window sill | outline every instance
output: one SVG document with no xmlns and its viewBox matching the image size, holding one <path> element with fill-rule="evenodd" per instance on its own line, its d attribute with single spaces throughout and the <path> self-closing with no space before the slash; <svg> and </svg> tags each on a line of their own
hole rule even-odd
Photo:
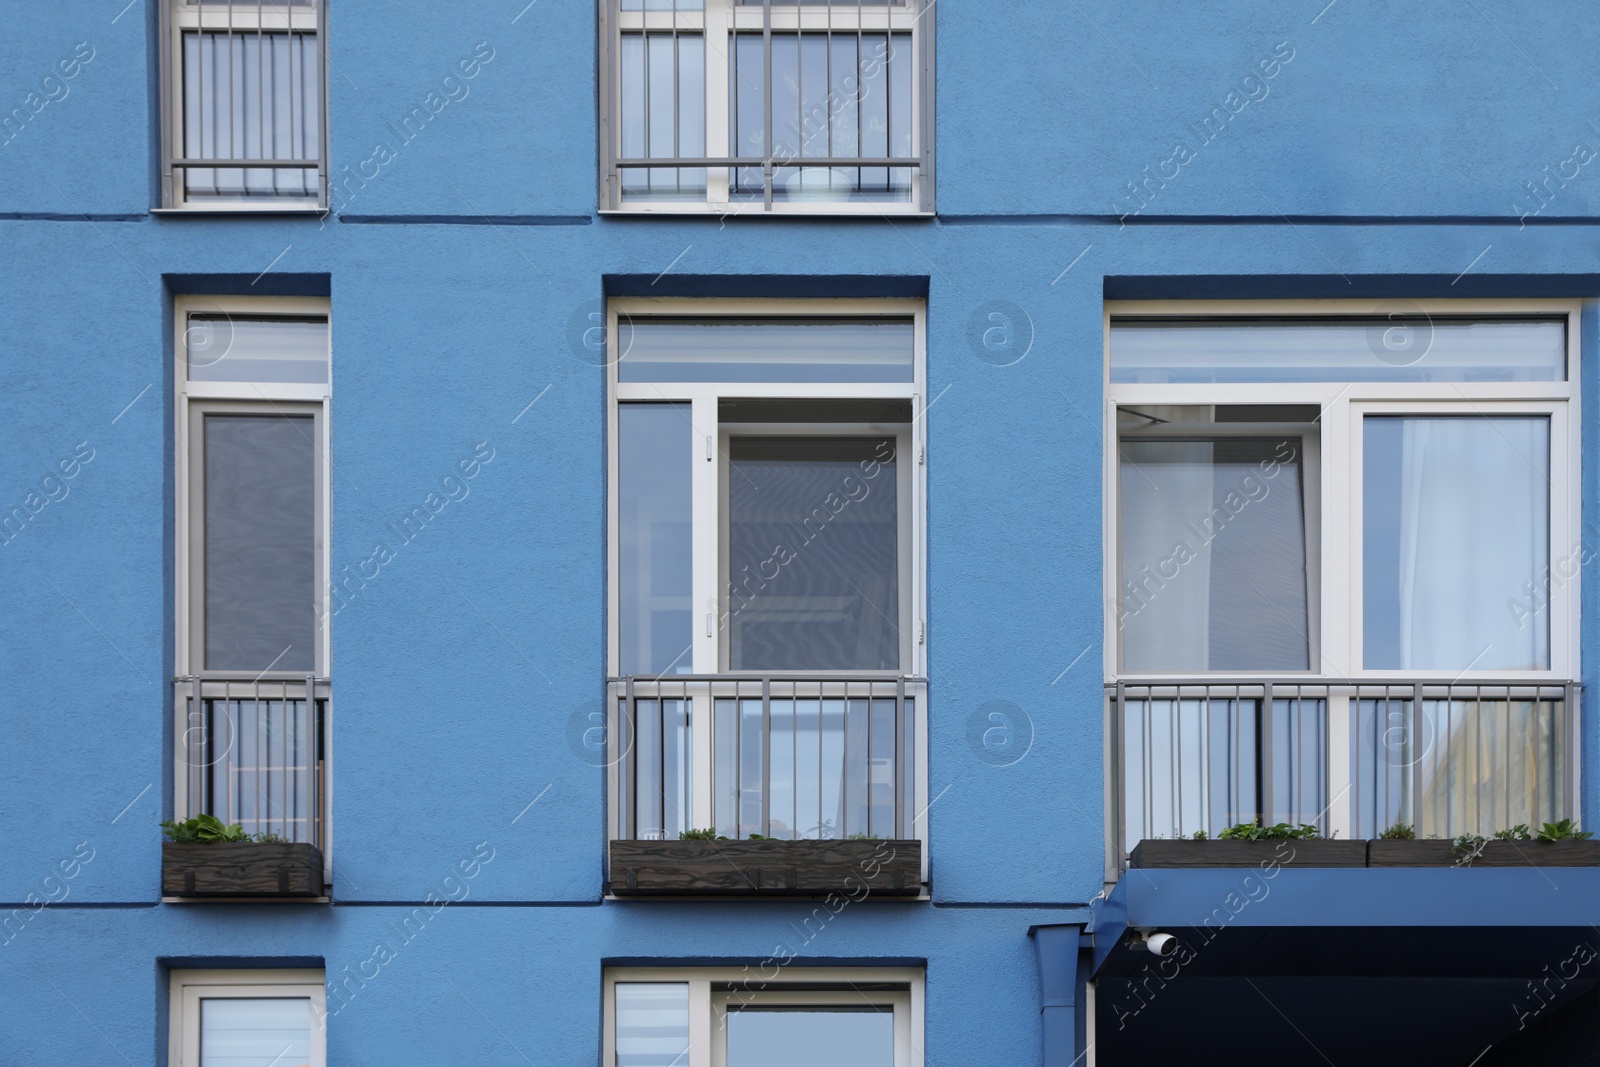
<svg viewBox="0 0 1600 1067">
<path fill-rule="evenodd" d="M 330 214 L 327 208 L 310 205 L 284 205 L 278 206 L 258 205 L 228 206 L 161 207 L 149 209 L 149 214 L 168 217 L 191 216 L 285 216 L 291 217 L 324 216 Z"/>
<path fill-rule="evenodd" d="M 598 208 L 598 214 L 603 217 L 694 216 L 714 217 L 720 220 L 755 218 L 868 218 L 935 218 L 934 210 L 899 204 L 814 204 L 775 206 L 773 210 L 766 210 L 759 204 L 715 206 L 695 203 L 635 205 L 616 208 Z"/>
</svg>

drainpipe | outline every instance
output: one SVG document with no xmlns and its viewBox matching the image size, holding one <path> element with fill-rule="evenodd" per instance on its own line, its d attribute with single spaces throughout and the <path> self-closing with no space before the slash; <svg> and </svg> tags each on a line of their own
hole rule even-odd
<svg viewBox="0 0 1600 1067">
<path fill-rule="evenodd" d="M 1078 969 L 1080 945 L 1085 928 L 1083 923 L 1030 927 L 1029 934 L 1034 937 L 1041 984 L 1041 1019 L 1043 1042 L 1043 1067 L 1074 1067 L 1082 1054 L 1078 1023 Z"/>
</svg>

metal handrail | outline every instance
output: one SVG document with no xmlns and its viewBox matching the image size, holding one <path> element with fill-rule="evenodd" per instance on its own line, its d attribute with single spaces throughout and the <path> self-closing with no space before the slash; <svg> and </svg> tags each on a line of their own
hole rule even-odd
<svg viewBox="0 0 1600 1067">
<path fill-rule="evenodd" d="M 916 742 L 926 715 L 927 679 L 875 672 L 871 673 L 632 676 L 607 680 L 617 836 L 626 840 L 670 831 L 669 825 L 640 827 L 641 805 L 666 817 L 675 800 L 688 801 L 695 824 L 711 824 L 717 810 L 725 810 L 738 825 L 748 776 L 754 772 L 761 803 L 759 826 L 744 829 L 772 837 L 773 704 L 788 701 L 869 702 L 857 725 L 867 745 L 864 751 L 852 747 L 848 722 L 840 720 L 838 772 L 841 791 L 853 773 L 867 791 L 856 803 L 864 806 L 869 826 L 834 826 L 835 834 L 886 830 L 889 836 L 916 836 L 919 813 L 912 812 L 917 783 Z M 875 761 L 892 758 L 894 773 L 891 825 L 882 827 L 873 818 L 872 771 Z M 760 700 L 759 767 L 745 766 L 744 714 L 721 703 Z M 892 701 L 891 752 L 876 752 L 874 716 L 889 710 L 873 706 Z M 817 726 L 817 799 L 824 805 L 823 779 L 830 765 L 823 753 L 824 722 L 819 714 Z M 733 782 L 718 782 L 717 752 L 734 764 Z M 668 734 L 678 731 L 680 750 L 674 763 L 667 762 Z M 652 719 L 639 719 L 639 701 L 660 701 Z M 793 767 L 796 813 L 801 770 L 797 743 Z M 688 796 L 698 796 L 711 810 L 699 812 Z M 668 795 L 668 782 L 677 779 L 679 799 Z M 713 754 L 709 761 L 694 759 L 695 749 Z M 668 712 L 667 701 L 686 701 L 686 705 Z M 643 751 L 649 738 L 657 739 L 650 751 Z M 696 731 L 708 733 L 696 746 Z M 718 721 L 731 712 L 720 730 Z M 850 715 L 848 704 L 839 714 Z"/>
<path fill-rule="evenodd" d="M 1106 683 L 1108 746 L 1108 878 L 1123 869 L 1131 818 L 1140 836 L 1214 828 L 1217 798 L 1238 806 L 1230 816 L 1342 824 L 1329 810 L 1344 803 L 1349 831 L 1375 833 L 1393 817 L 1454 834 L 1502 828 L 1527 816 L 1561 818 L 1578 812 L 1579 683 L 1573 680 L 1487 677 L 1464 680 L 1306 677 L 1302 676 L 1119 680 Z M 1278 783 L 1287 783 L 1294 796 L 1274 796 Z M 1154 824 L 1162 811 L 1178 825 Z M 1332 781 L 1336 769 L 1348 773 L 1349 781 Z M 1279 727 L 1292 730 L 1291 737 L 1273 737 Z M 1320 775 L 1307 787 L 1301 774 Z M 1544 706 L 1516 712 L 1515 704 Z"/>
<path fill-rule="evenodd" d="M 227 822 L 250 822 L 259 829 L 322 847 L 327 816 L 325 779 L 331 682 L 310 673 L 299 675 L 204 672 L 173 678 L 180 767 L 174 808 L 179 819 L 203 813 L 215 815 Z M 254 764 L 242 764 L 245 730 L 239 721 L 247 706 L 259 753 Z M 250 815 L 260 804 L 271 810 L 265 815 Z"/>
</svg>

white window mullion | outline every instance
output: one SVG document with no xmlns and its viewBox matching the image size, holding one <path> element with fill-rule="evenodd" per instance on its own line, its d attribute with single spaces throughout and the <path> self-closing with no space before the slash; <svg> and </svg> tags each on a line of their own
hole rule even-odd
<svg viewBox="0 0 1600 1067">
<path fill-rule="evenodd" d="M 708 980 L 689 981 L 689 1031 L 690 1043 L 687 1067 L 712 1067 L 713 1026 L 710 984 Z"/>
<path fill-rule="evenodd" d="M 1578 510 L 1581 488 L 1578 472 L 1580 445 L 1575 429 L 1578 422 L 1564 405 L 1555 405 L 1550 414 L 1550 501 L 1549 530 L 1551 543 L 1548 579 L 1548 599 L 1545 609 L 1549 622 L 1551 671 L 1560 678 L 1578 678 L 1581 670 L 1579 636 L 1579 587 L 1586 550 Z"/>
<path fill-rule="evenodd" d="M 1352 697 L 1330 693 L 1326 700 L 1327 799 L 1329 806 L 1325 816 L 1326 831 L 1329 837 L 1345 840 L 1354 839 L 1357 790 L 1351 758 Z"/>
<path fill-rule="evenodd" d="M 1358 481 L 1361 459 L 1358 414 L 1353 413 L 1349 400 L 1340 395 L 1326 404 L 1321 412 L 1321 466 L 1322 511 L 1320 540 L 1320 581 L 1322 610 L 1320 671 L 1324 676 L 1345 677 L 1361 668 L 1357 656 L 1360 645 L 1358 622 L 1362 605 L 1357 548 L 1360 525 Z"/>
<path fill-rule="evenodd" d="M 719 654 L 723 624 L 721 613 L 726 610 L 720 562 L 723 538 L 720 502 L 721 468 L 718 434 L 718 401 L 713 397 L 692 400 L 693 448 L 691 486 L 693 534 L 691 587 L 695 604 L 692 672 L 698 674 L 714 674 L 720 669 Z"/>
<path fill-rule="evenodd" d="M 704 16 L 704 56 L 706 153 L 708 157 L 732 157 L 730 140 L 730 97 L 729 84 L 732 69 L 731 0 L 706 0 Z M 727 210 L 729 199 L 730 173 L 727 168 L 707 168 L 707 201 L 713 209 Z"/>
</svg>

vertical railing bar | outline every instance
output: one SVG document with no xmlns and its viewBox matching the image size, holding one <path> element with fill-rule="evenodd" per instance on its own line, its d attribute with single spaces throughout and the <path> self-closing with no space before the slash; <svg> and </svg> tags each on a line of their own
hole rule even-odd
<svg viewBox="0 0 1600 1067">
<path fill-rule="evenodd" d="M 1175 783 L 1170 795 L 1168 820 L 1175 825 L 1178 818 L 1182 783 L 1182 769 L 1181 728 L 1183 697 L 1180 686 L 1177 691 L 1171 714 L 1168 718 L 1168 736 L 1169 750 L 1172 754 Z"/>
<path fill-rule="evenodd" d="M 772 739 L 770 677 L 763 676 L 761 680 L 761 694 L 763 725 L 763 741 L 762 764 L 763 769 L 762 792 L 762 835 L 771 837 L 771 813 L 772 769 L 771 765 Z"/>
<path fill-rule="evenodd" d="M 1407 798 L 1410 808 L 1409 815 L 1413 825 L 1419 825 L 1423 813 L 1422 796 L 1422 753 L 1418 751 L 1418 739 L 1423 728 L 1425 689 L 1421 682 L 1415 681 L 1411 684 L 1410 721 L 1405 736 L 1410 746 L 1407 764 L 1409 783 L 1409 794 Z"/>
<path fill-rule="evenodd" d="M 913 829 L 909 824 L 905 793 L 906 766 L 909 756 L 904 743 L 906 727 L 905 712 L 905 689 L 903 676 L 896 679 L 895 710 L 895 744 L 896 748 L 895 769 L 895 822 L 898 836 L 909 838 L 914 836 Z"/>
<path fill-rule="evenodd" d="M 261 153 L 261 158 L 276 158 L 267 154 L 266 147 L 266 127 L 268 112 L 265 91 L 267 84 L 265 73 L 266 40 L 267 36 L 264 21 L 265 0 L 257 0 L 256 32 L 258 48 L 258 99 L 257 103 L 258 141 L 258 149 Z M 246 182 L 245 192 L 248 197 L 249 188 Z M 273 182 L 275 192 L 275 178 Z"/>
<path fill-rule="evenodd" d="M 1577 747 L 1580 742 L 1578 735 L 1576 702 L 1578 698 L 1576 686 L 1569 682 L 1563 688 L 1562 733 L 1561 741 L 1564 766 L 1564 790 L 1562 818 L 1578 818 L 1581 814 L 1577 790 L 1577 778 L 1575 756 Z"/>
<path fill-rule="evenodd" d="M 198 676 L 193 679 L 193 694 L 196 708 L 206 725 L 199 752 L 200 760 L 192 777 L 201 787 L 197 796 L 190 798 L 189 811 L 185 813 L 185 817 L 192 817 L 203 812 L 208 814 L 215 812 L 215 773 L 212 763 L 212 752 L 214 748 L 215 722 L 214 706 L 204 700 L 202 680 Z M 202 805 L 197 809 L 195 805 L 197 799 Z"/>
<path fill-rule="evenodd" d="M 1261 777 L 1258 783 L 1258 796 L 1261 807 L 1262 825 L 1269 825 L 1273 821 L 1275 758 L 1275 714 L 1273 684 L 1268 681 L 1263 683 L 1260 714 L 1262 726 L 1257 740 L 1260 753 Z"/>
<path fill-rule="evenodd" d="M 635 678 L 631 674 L 626 681 L 624 714 L 629 724 L 629 745 L 625 753 L 628 796 L 624 811 L 627 821 L 627 832 L 624 839 L 637 840 L 637 830 L 639 794 L 638 772 L 639 756 L 637 745 L 637 722 L 635 702 Z M 619 775 L 619 782 L 625 780 Z"/>
<path fill-rule="evenodd" d="M 841 720 L 842 743 L 841 812 L 839 832 L 842 839 L 848 839 L 852 831 L 851 814 L 851 793 L 850 784 L 852 775 L 849 713 L 852 699 L 849 686 L 847 682 Z M 866 687 L 869 709 L 872 689 L 869 683 Z M 866 832 L 860 830 L 853 832 Z"/>
<path fill-rule="evenodd" d="M 680 87 L 681 73 L 681 57 L 679 47 L 679 25 L 678 0 L 672 0 L 671 13 L 671 30 L 673 98 L 672 123 L 673 135 L 673 159 L 682 159 L 681 134 L 681 125 L 682 111 Z M 674 192 L 682 193 L 682 168 L 674 168 Z"/>
<path fill-rule="evenodd" d="M 1213 718 L 1212 701 L 1208 695 L 1200 725 L 1201 731 L 1201 747 L 1202 753 L 1199 770 L 1199 799 L 1197 816 L 1203 825 L 1199 829 L 1209 830 L 1212 823 L 1210 815 L 1212 788 L 1212 748 Z M 1225 708 L 1224 712 L 1225 720 L 1228 713 Z"/>
<path fill-rule="evenodd" d="M 764 94 L 764 129 L 763 196 L 764 210 L 771 211 L 773 203 L 773 157 L 774 153 L 772 41 L 772 0 L 763 0 Z"/>
<path fill-rule="evenodd" d="M 824 837 L 823 823 L 823 779 L 824 745 L 823 720 L 825 716 L 826 698 L 823 687 L 819 686 L 817 731 L 818 735 L 818 757 L 817 776 L 818 818 L 817 831 L 819 840 Z"/>
<path fill-rule="evenodd" d="M 305 724 L 307 736 L 301 741 L 307 767 L 306 789 L 307 801 L 304 813 L 307 840 L 317 847 L 321 847 L 320 801 L 321 797 L 320 765 L 317 759 L 317 739 L 321 732 L 321 716 L 316 698 L 315 675 L 313 671 L 306 676 L 306 709 Z"/>
<path fill-rule="evenodd" d="M 1127 773 L 1123 751 L 1122 737 L 1125 712 L 1125 683 L 1119 679 L 1116 683 L 1112 712 L 1113 722 L 1110 729 L 1112 773 L 1116 775 L 1111 801 L 1113 818 L 1115 871 L 1119 872 L 1124 869 L 1124 850 L 1126 839 L 1124 794 L 1127 786 Z"/>
<path fill-rule="evenodd" d="M 1153 739 L 1156 726 L 1154 720 L 1156 687 L 1148 687 L 1141 715 L 1141 741 L 1145 752 L 1144 797 L 1142 808 L 1143 825 L 1141 837 L 1154 835 L 1154 764 Z"/>
</svg>

